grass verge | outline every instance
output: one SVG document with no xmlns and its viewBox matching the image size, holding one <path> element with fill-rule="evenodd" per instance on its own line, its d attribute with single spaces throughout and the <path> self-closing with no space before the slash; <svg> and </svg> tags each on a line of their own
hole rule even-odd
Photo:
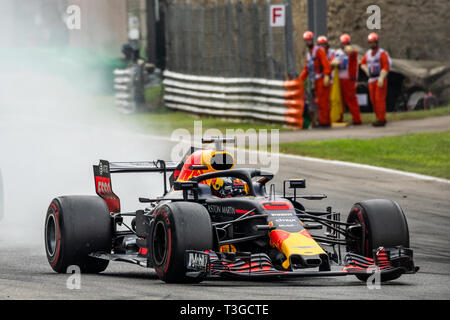
<svg viewBox="0 0 450 320">
<path fill-rule="evenodd" d="M 392 122 L 406 120 L 426 119 L 424 118 L 443 116 L 450 115 L 450 103 L 449 105 L 428 110 L 421 110 L 405 112 L 390 112 L 386 114 L 386 118 L 388 122 Z M 377 120 L 374 113 L 362 113 L 361 115 L 364 123 L 371 123 Z M 347 112 L 344 116 L 344 122 L 351 122 L 352 120 L 351 114 Z"/>
<path fill-rule="evenodd" d="M 264 129 L 269 130 L 274 129 L 278 129 L 282 132 L 295 130 L 289 127 L 278 125 L 269 124 L 261 122 L 241 121 L 230 119 L 222 119 L 211 117 L 202 117 L 183 112 L 173 111 L 163 107 L 155 111 L 147 113 L 142 113 L 129 116 L 130 120 L 134 122 L 140 127 L 152 132 L 168 133 L 178 128 L 184 128 L 191 132 L 194 130 L 194 121 L 202 121 L 203 131 L 210 129 L 218 129 L 225 133 L 227 129 L 241 129 L 245 131 L 252 129 L 259 130 Z M 425 118 L 450 115 L 450 105 L 430 110 L 390 113 L 386 114 L 388 122 L 392 122 L 404 120 L 424 119 Z M 363 122 L 370 123 L 376 120 L 374 114 L 362 114 Z M 344 119 L 347 122 L 351 122 L 351 115 L 346 113 Z M 154 92 L 147 92 L 148 97 L 154 95 Z"/>
<path fill-rule="evenodd" d="M 280 144 L 280 152 L 299 155 L 335 160 L 339 160 L 370 165 L 389 168 L 449 179 L 450 179 L 450 131 L 445 132 L 410 134 L 398 136 L 364 140 L 354 139 L 346 139 L 323 141 L 310 141 Z"/>
<path fill-rule="evenodd" d="M 213 129 L 219 129 L 224 135 L 227 129 L 237 130 L 240 129 L 246 131 L 250 129 L 257 130 L 255 131 L 266 129 L 266 130 L 277 129 L 281 131 L 293 130 L 283 126 L 254 122 L 229 120 L 210 117 L 201 117 L 182 112 L 174 112 L 165 108 L 161 108 L 156 111 L 148 113 L 141 113 L 129 115 L 129 120 L 136 124 L 140 129 L 148 132 L 164 134 L 169 134 L 174 130 L 180 128 L 185 129 L 192 133 L 194 132 L 194 125 L 195 121 L 201 121 L 203 134 L 206 130 Z"/>
</svg>

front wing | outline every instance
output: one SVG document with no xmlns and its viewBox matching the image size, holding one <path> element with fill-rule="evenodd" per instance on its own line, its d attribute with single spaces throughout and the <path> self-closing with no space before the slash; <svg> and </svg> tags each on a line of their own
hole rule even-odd
<svg viewBox="0 0 450 320">
<path fill-rule="evenodd" d="M 308 269 L 284 270 L 280 270 L 274 267 L 270 258 L 265 254 L 261 253 L 257 254 L 241 253 L 219 253 L 208 251 L 186 251 L 185 256 L 185 265 L 188 271 L 187 275 L 192 277 L 207 276 L 218 276 L 231 278 L 250 279 L 261 279 L 299 277 L 321 277 L 336 276 L 359 275 L 369 275 L 379 272 L 383 277 L 392 275 L 411 274 L 418 272 L 419 268 L 414 266 L 412 259 L 412 250 L 403 248 L 396 248 L 387 250 L 383 248 L 376 251 L 373 259 L 357 255 L 353 253 L 347 254 L 345 258 L 346 266 L 338 266 L 329 271 L 319 271 Z"/>
</svg>

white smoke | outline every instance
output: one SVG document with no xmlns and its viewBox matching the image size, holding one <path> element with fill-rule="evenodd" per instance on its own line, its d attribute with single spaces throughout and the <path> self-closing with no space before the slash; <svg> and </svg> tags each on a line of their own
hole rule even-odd
<svg viewBox="0 0 450 320">
<path fill-rule="evenodd" d="M 92 165 L 103 159 L 114 161 L 151 160 L 169 155 L 157 141 L 133 134 L 134 130 L 123 124 L 122 115 L 114 112 L 115 107 L 111 92 L 102 92 L 106 81 L 104 75 L 85 65 L 77 56 L 79 50 L 68 46 L 55 48 L 46 43 L 35 43 L 29 47 L 9 37 L 9 43 L 0 49 L 0 168 L 3 180 L 3 202 L 0 194 L 0 208 L 4 207 L 4 215 L 0 223 L 0 245 L 19 245 L 43 247 L 43 231 L 45 214 L 51 200 L 58 195 L 82 194 L 95 195 Z M 160 178 L 148 175 L 113 176 L 113 189 L 122 198 L 122 209 L 131 211 L 140 208 L 137 198 L 141 196 L 159 196 L 162 191 Z M 0 5 L 1 18 L 11 13 L 11 1 L 3 1 Z M 13 26 L 20 29 L 30 22 L 26 18 L 14 21 Z"/>
</svg>

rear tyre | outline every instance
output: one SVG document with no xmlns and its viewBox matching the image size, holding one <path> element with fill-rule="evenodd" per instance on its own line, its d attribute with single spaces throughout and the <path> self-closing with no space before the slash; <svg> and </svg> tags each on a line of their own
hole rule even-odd
<svg viewBox="0 0 450 320">
<path fill-rule="evenodd" d="M 368 200 L 355 204 L 351 210 L 347 220 L 348 223 L 359 223 L 365 227 L 365 234 L 359 234 L 359 241 L 353 241 L 347 237 L 347 251 L 355 253 L 366 257 L 373 258 L 373 250 L 377 249 L 380 247 L 391 248 L 401 246 L 408 248 L 410 244 L 408 227 L 405 215 L 400 207 L 396 202 L 389 200 Z M 387 281 L 399 278 L 402 274 L 382 274 L 381 281 Z M 363 275 L 355 275 L 360 281 L 366 281 L 371 274 Z"/>
<path fill-rule="evenodd" d="M 104 200 L 96 196 L 65 196 L 54 199 L 51 203 L 48 209 L 45 222 L 45 246 L 48 261 L 54 271 L 61 273 L 65 273 L 68 267 L 75 265 L 79 267 L 82 273 L 98 273 L 103 271 L 107 268 L 109 261 L 94 258 L 89 256 L 90 253 L 97 252 L 111 252 L 112 234 L 112 222 L 110 216 L 109 210 Z"/>
<path fill-rule="evenodd" d="M 181 202 L 174 202 L 165 205 L 158 209 L 153 223 L 151 244 L 150 253 L 151 251 L 153 265 L 158 276 L 161 280 L 167 283 L 194 283 L 203 281 L 202 277 L 194 278 L 186 276 L 187 270 L 185 266 L 185 250 L 192 250 L 201 251 L 213 249 L 213 238 L 211 221 L 208 211 L 201 205 L 195 203 Z"/>
</svg>

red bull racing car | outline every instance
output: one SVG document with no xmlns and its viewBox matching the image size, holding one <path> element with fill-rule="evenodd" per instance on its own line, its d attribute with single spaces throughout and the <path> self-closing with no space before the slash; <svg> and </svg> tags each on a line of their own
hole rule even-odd
<svg viewBox="0 0 450 320">
<path fill-rule="evenodd" d="M 223 144 L 232 141 L 225 139 L 207 139 L 202 142 L 215 148 L 192 148 L 179 164 L 163 161 L 118 163 L 103 161 L 94 166 L 95 185 L 97 196 L 63 196 L 54 199 L 49 206 L 45 222 L 45 244 L 48 261 L 55 272 L 65 273 L 69 266 L 77 265 L 83 273 L 99 273 L 106 269 L 110 261 L 127 262 L 154 269 L 160 279 L 168 283 L 192 283 L 215 277 L 248 278 L 252 279 L 317 276 L 339 276 L 354 275 L 363 282 L 378 271 L 381 281 L 393 280 L 404 274 L 415 274 L 419 269 L 413 264 L 413 253 L 409 246 L 409 231 L 404 213 L 396 202 L 388 200 L 369 200 L 356 203 L 351 210 L 346 221 L 341 221 L 340 214 L 329 207 L 322 211 L 307 210 L 304 205 L 305 200 L 322 200 L 326 195 L 305 195 L 298 192 L 307 186 L 304 179 L 284 180 L 283 195 L 277 195 L 273 185 L 267 185 L 274 177 L 272 173 L 255 169 L 236 169 L 233 155 L 223 149 Z M 146 204 L 144 209 L 133 212 L 121 212 L 120 200 L 111 188 L 111 173 L 157 172 L 163 175 L 164 195 L 155 199 L 139 198 L 140 202 Z"/>
</svg>

